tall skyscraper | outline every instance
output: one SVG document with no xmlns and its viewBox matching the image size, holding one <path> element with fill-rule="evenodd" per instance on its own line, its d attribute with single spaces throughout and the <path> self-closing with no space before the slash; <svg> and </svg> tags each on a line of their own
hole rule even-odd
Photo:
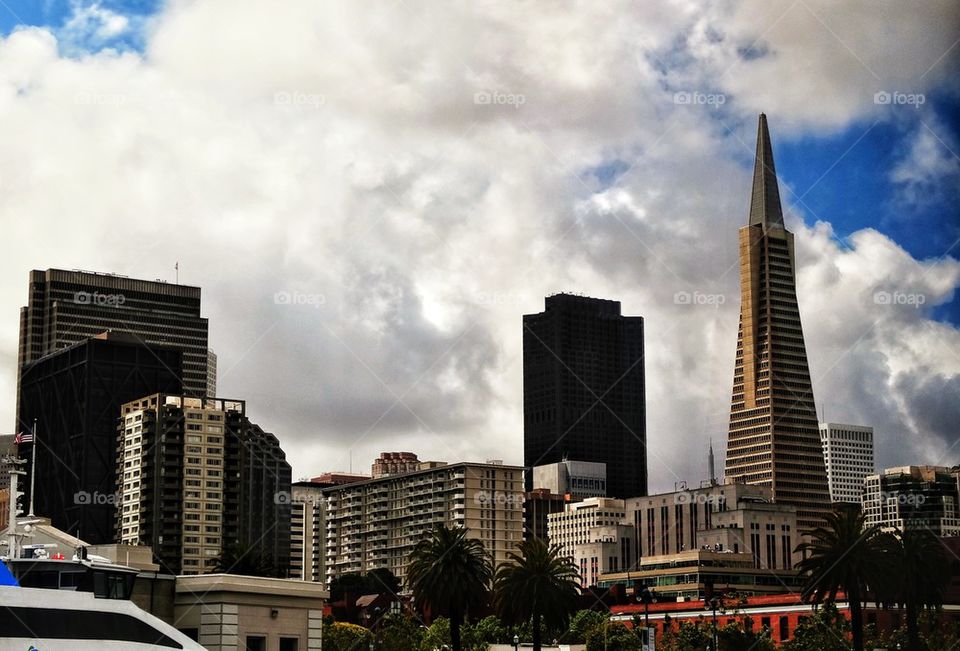
<svg viewBox="0 0 960 651">
<path fill-rule="evenodd" d="M 545 299 L 545 312 L 523 316 L 524 404 L 524 460 L 527 490 L 533 490 L 532 467 L 568 460 L 600 462 L 607 464 L 607 496 L 623 498 L 645 495 L 647 491 L 647 472 L 643 317 L 622 316 L 620 302 L 559 293 Z"/>
<path fill-rule="evenodd" d="M 832 423 L 820 423 L 820 434 L 831 500 L 833 502 L 846 502 L 860 504 L 863 496 L 865 478 L 875 473 L 873 427 Z"/>
<path fill-rule="evenodd" d="M 181 392 L 181 351 L 168 347 L 143 345 L 134 337 L 113 332 L 96 336 L 28 363 L 21 369 L 19 411 L 22 425 L 19 431 L 27 431 L 37 419 L 37 442 L 20 445 L 19 455 L 29 462 L 32 458 L 31 447 L 37 444 L 35 515 L 50 518 L 52 525 L 92 544 L 113 543 L 114 508 L 116 489 L 116 427 L 123 403 L 152 392 Z M 29 502 L 29 482 L 24 482 L 25 495 L 22 504 L 25 511 Z"/>
<path fill-rule="evenodd" d="M 741 305 L 725 472 L 729 479 L 769 487 L 775 501 L 796 505 L 799 529 L 810 529 L 816 526 L 830 506 L 828 487 L 796 293 L 794 235 L 785 229 L 766 116 L 761 114 L 759 120 L 755 167 L 748 225 L 739 230 Z"/>
<path fill-rule="evenodd" d="M 209 368 L 208 343 L 208 321 L 200 315 L 201 303 L 201 288 L 158 281 L 139 280 L 116 275 L 90 272 L 50 269 L 31 271 L 29 281 L 28 305 L 20 310 L 19 367 L 73 344 L 106 331 L 129 333 L 147 345 L 163 345 L 181 350 L 183 354 L 182 378 L 183 392 L 198 396 L 211 395 Z M 215 370 L 212 380 L 215 384 Z"/>
<path fill-rule="evenodd" d="M 152 546 L 157 562 L 173 574 L 197 574 L 212 571 L 225 548 L 233 547 L 267 562 L 277 574 L 286 574 L 290 559 L 290 511 L 291 469 L 276 437 L 250 422 L 246 415 L 244 401 L 162 394 L 154 394 L 123 404 L 116 459 L 120 498 L 116 512 L 116 542 Z"/>
</svg>

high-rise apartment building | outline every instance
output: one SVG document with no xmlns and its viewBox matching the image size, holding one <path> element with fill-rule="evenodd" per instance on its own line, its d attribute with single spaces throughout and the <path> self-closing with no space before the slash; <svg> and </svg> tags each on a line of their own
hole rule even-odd
<svg viewBox="0 0 960 651">
<path fill-rule="evenodd" d="M 173 574 L 195 574 L 213 571 L 223 550 L 233 548 L 267 564 L 280 576 L 286 573 L 290 555 L 290 506 L 291 470 L 276 437 L 250 422 L 246 415 L 244 401 L 162 394 L 155 394 L 129 402 L 122 407 L 116 461 L 120 497 L 116 514 L 117 543 L 152 546 L 158 563 Z"/>
<path fill-rule="evenodd" d="M 748 225 L 739 230 L 741 306 L 726 461 L 727 480 L 760 485 L 771 489 L 774 501 L 798 506 L 798 527 L 806 531 L 818 525 L 831 505 L 796 293 L 794 235 L 785 229 L 766 117 L 761 113 L 759 120 L 755 167 Z"/>
<path fill-rule="evenodd" d="M 820 434 L 831 501 L 860 504 L 863 496 L 864 481 L 867 476 L 875 473 L 873 427 L 832 423 L 820 423 Z"/>
<path fill-rule="evenodd" d="M 207 318 L 201 317 L 201 288 L 158 281 L 139 280 L 116 275 L 90 272 L 50 269 L 30 271 L 28 304 L 20 310 L 19 367 L 78 342 L 105 332 L 129 333 L 146 345 L 161 345 L 178 349 L 183 353 L 182 378 L 183 392 L 194 396 L 215 395 L 210 389 Z"/>
<path fill-rule="evenodd" d="M 326 538 L 325 499 L 323 495 L 324 485 L 306 481 L 292 483 L 290 504 L 291 512 L 290 567 L 289 578 L 322 583 L 325 579 L 325 544 Z"/>
<path fill-rule="evenodd" d="M 635 316 L 622 316 L 620 302 L 558 293 L 545 298 L 545 312 L 523 316 L 524 410 L 524 464 L 526 468 L 569 460 L 606 463 L 608 496 L 622 498 L 647 494 L 647 484 L 643 318 Z M 526 490 L 534 489 L 531 472 L 526 479 Z"/>
<path fill-rule="evenodd" d="M 866 526 L 876 525 L 885 531 L 927 529 L 940 536 L 960 536 L 960 467 L 951 468 L 936 466 L 905 466 L 886 469 L 883 473 L 870 475 L 865 479 L 862 505 Z"/>
<path fill-rule="evenodd" d="M 639 561 L 635 555 L 635 531 L 625 520 L 624 500 L 611 498 L 596 497 L 573 503 L 568 503 L 563 512 L 548 515 L 548 535 L 551 545 L 559 545 L 561 554 L 571 559 L 580 572 L 581 587 L 596 586 L 601 574 L 631 569 Z"/>
<path fill-rule="evenodd" d="M 157 391 L 177 393 L 181 390 L 181 351 L 165 346 L 146 346 L 133 336 L 112 332 L 82 341 L 25 364 L 19 379 L 21 432 L 31 429 L 35 419 L 37 432 L 35 513 L 50 518 L 52 525 L 92 544 L 114 543 L 114 509 L 117 486 L 116 461 L 116 428 L 122 405 L 141 396 Z M 32 443 L 20 445 L 19 455 L 29 463 L 32 458 Z M 25 483 L 24 509 L 29 503 L 30 482 Z"/>
<path fill-rule="evenodd" d="M 365 573 L 377 568 L 387 568 L 404 583 L 412 549 L 437 525 L 466 527 L 468 538 L 480 540 L 496 565 L 501 564 L 523 539 L 523 487 L 522 468 L 499 464 L 462 462 L 446 465 L 440 465 L 405 474 L 388 476 L 324 489 L 327 498 L 326 527 L 326 582 L 350 572 Z"/>
</svg>

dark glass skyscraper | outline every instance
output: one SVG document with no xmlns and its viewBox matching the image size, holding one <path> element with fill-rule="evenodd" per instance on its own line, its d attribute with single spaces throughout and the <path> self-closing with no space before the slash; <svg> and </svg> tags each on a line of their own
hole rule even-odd
<svg viewBox="0 0 960 651">
<path fill-rule="evenodd" d="M 527 490 L 533 489 L 531 467 L 561 461 L 565 459 L 607 463 L 607 496 L 623 498 L 647 495 L 643 317 L 622 316 L 620 302 L 558 293 L 545 299 L 545 312 L 523 316 L 524 402 L 524 464 L 527 469 Z"/>
<path fill-rule="evenodd" d="M 157 391 L 180 392 L 182 352 L 172 348 L 142 345 L 135 337 L 116 333 L 108 333 L 73 345 L 25 365 L 21 370 L 19 412 L 24 425 L 19 431 L 27 431 L 36 418 L 38 435 L 35 509 L 36 515 L 50 518 L 53 525 L 93 544 L 112 543 L 117 484 L 116 469 L 116 430 L 122 404 L 140 396 Z M 31 460 L 30 444 L 20 446 L 20 455 Z M 25 510 L 29 500 L 29 482 L 24 482 L 25 495 L 21 504 Z"/>
<path fill-rule="evenodd" d="M 741 309 L 732 396 L 725 476 L 735 481 L 765 486 L 771 489 L 775 501 L 797 506 L 798 525 L 803 529 L 812 529 L 822 522 L 822 515 L 831 508 L 828 486 L 796 292 L 793 234 L 785 229 L 771 144 L 765 115 L 761 114 L 759 120 L 755 166 L 748 224 L 739 230 Z"/>
<path fill-rule="evenodd" d="M 182 384 L 184 393 L 199 396 L 216 395 L 215 379 L 208 377 L 208 321 L 201 316 L 201 288 L 158 281 L 139 280 L 110 274 L 49 269 L 45 271 L 35 270 L 30 273 L 28 305 L 21 309 L 19 355 L 19 367 L 73 344 L 107 331 L 128 333 L 146 345 L 162 345 L 182 350 Z"/>
</svg>

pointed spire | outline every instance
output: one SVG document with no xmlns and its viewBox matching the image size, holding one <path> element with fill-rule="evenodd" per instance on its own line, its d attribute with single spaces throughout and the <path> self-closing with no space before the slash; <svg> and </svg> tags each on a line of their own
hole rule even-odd
<svg viewBox="0 0 960 651">
<path fill-rule="evenodd" d="M 708 459 L 708 469 L 710 484 L 715 486 L 717 483 L 715 471 L 714 454 L 712 443 L 712 438 L 711 436 L 710 441 Z"/>
<path fill-rule="evenodd" d="M 761 113 L 759 117 L 755 164 L 749 220 L 749 225 L 761 225 L 765 228 L 784 228 L 783 217 L 771 143 L 765 114 Z"/>
</svg>

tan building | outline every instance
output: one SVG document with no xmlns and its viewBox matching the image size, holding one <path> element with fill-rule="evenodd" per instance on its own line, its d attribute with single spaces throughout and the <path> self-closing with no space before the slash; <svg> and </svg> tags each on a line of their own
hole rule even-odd
<svg viewBox="0 0 960 651">
<path fill-rule="evenodd" d="M 326 525 L 326 582 L 348 572 L 366 572 L 379 568 L 390 569 L 403 583 L 411 553 L 415 545 L 436 525 L 466 527 L 468 537 L 481 541 L 496 563 L 501 563 L 523 538 L 523 480 L 521 467 L 490 463 L 464 463 L 446 465 L 324 489 L 327 500 Z"/>
<path fill-rule="evenodd" d="M 643 559 L 700 550 L 710 550 L 750 555 L 754 567 L 774 570 L 792 568 L 799 558 L 793 551 L 800 540 L 797 530 L 797 510 L 794 506 L 772 502 L 770 489 L 760 486 L 745 484 L 723 484 L 657 495 L 632 498 L 626 501 L 626 517 L 636 530 L 637 556 Z"/>
<path fill-rule="evenodd" d="M 319 650 L 322 645 L 323 604 L 328 595 L 319 584 L 288 579 L 279 579 L 217 574 L 178 576 L 176 582 L 176 627 L 210 651 L 298 651 Z"/>
<path fill-rule="evenodd" d="M 622 499 L 594 497 L 578 502 L 567 503 L 562 512 L 548 514 L 547 519 L 547 530 L 550 544 L 561 546 L 561 554 L 573 559 L 576 545 L 594 542 L 595 538 L 592 531 L 598 527 L 619 525 L 625 523 L 625 503 Z"/>
<path fill-rule="evenodd" d="M 637 586 L 646 586 L 656 593 L 658 600 L 682 601 L 703 599 L 710 583 L 717 592 L 735 592 L 745 595 L 775 594 L 802 591 L 803 583 L 796 570 L 773 570 L 756 567 L 751 555 L 742 552 L 703 550 L 692 550 L 663 556 L 653 556 L 642 559 L 639 567 L 627 572 L 609 573 L 601 576 L 598 585 L 602 590 L 617 585 L 625 585 L 627 594 L 632 594 Z"/>
<path fill-rule="evenodd" d="M 739 230 L 741 309 L 731 406 L 725 475 L 729 480 L 759 485 L 770 489 L 776 502 L 797 505 L 800 529 L 809 530 L 818 525 L 830 507 L 830 498 L 796 292 L 796 269 L 793 234 L 785 229 L 766 117 L 760 114 L 749 224 Z"/>
<path fill-rule="evenodd" d="M 421 469 L 419 460 L 416 454 L 408 452 L 382 452 L 372 465 L 371 470 L 371 476 L 376 479 L 384 476 L 402 474 L 416 471 Z"/>
</svg>

